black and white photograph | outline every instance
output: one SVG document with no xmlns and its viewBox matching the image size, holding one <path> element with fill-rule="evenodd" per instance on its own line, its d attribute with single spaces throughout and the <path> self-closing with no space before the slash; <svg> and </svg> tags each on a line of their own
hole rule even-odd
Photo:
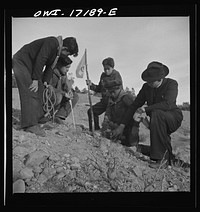
<svg viewBox="0 0 200 212">
<path fill-rule="evenodd" d="M 192 187 L 192 165 L 196 152 L 191 150 L 196 146 L 194 134 L 192 137 L 190 106 L 192 102 L 192 91 L 191 84 L 195 74 L 195 68 L 191 75 L 191 67 L 194 67 L 193 38 L 194 14 L 184 5 L 179 5 L 177 14 L 175 8 L 170 14 L 170 5 L 162 6 L 160 12 L 151 5 L 144 6 L 140 15 L 136 7 L 126 15 L 125 9 L 114 5 L 107 7 L 77 7 L 28 10 L 21 14 L 16 10 L 10 12 L 10 63 L 10 70 L 12 78 L 11 83 L 11 143 L 6 149 L 12 157 L 5 163 L 8 167 L 11 160 L 12 197 L 35 195 L 51 195 L 58 194 L 70 196 L 75 194 L 80 195 L 93 195 L 96 202 L 95 194 L 102 195 L 120 195 L 118 204 L 127 205 L 121 198 L 128 196 L 127 202 L 134 195 L 132 202 L 126 203 L 134 206 L 134 197 L 142 193 L 156 195 L 165 194 L 172 197 L 181 194 L 187 195 L 194 191 Z M 162 207 L 162 203 L 158 201 L 147 199 L 150 206 Z M 141 200 L 137 205 L 146 207 Z M 192 146 L 191 136 L 194 140 Z"/>
</svg>

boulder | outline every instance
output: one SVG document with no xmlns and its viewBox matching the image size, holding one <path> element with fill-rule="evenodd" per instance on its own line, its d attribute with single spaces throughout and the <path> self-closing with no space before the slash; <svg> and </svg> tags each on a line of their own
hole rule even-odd
<svg viewBox="0 0 200 212">
<path fill-rule="evenodd" d="M 25 163 L 26 166 L 33 167 L 38 166 L 46 160 L 49 155 L 45 152 L 42 150 L 37 150 L 27 155 L 24 163 Z"/>
<path fill-rule="evenodd" d="M 63 172 L 60 173 L 56 175 L 56 179 L 59 180 L 63 178 L 66 174 Z"/>
<path fill-rule="evenodd" d="M 18 159 L 14 159 L 13 162 L 13 182 L 14 182 L 18 179 L 20 179 L 20 172 L 23 168 L 23 163 Z"/>
<path fill-rule="evenodd" d="M 33 172 L 37 173 L 41 173 L 42 172 L 42 168 L 40 166 L 36 166 L 33 168 Z"/>
<path fill-rule="evenodd" d="M 19 179 L 13 183 L 13 193 L 25 193 L 25 184 L 23 180 L 21 179 Z"/>
<path fill-rule="evenodd" d="M 44 175 L 49 179 L 55 175 L 56 173 L 56 169 L 50 167 L 46 167 L 43 172 Z"/>
<path fill-rule="evenodd" d="M 22 179 L 29 179 L 33 177 L 34 175 L 35 174 L 31 171 L 34 171 L 30 168 L 26 167 L 24 168 L 20 171 L 20 175 Z"/>
<path fill-rule="evenodd" d="M 16 146 L 13 150 L 13 154 L 16 155 L 17 155 L 21 157 L 23 157 L 29 153 L 29 149 L 26 148 L 21 146 Z"/>
</svg>

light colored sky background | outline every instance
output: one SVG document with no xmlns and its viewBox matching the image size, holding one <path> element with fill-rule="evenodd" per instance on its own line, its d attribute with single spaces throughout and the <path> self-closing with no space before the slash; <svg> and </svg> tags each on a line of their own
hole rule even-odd
<svg viewBox="0 0 200 212">
<path fill-rule="evenodd" d="M 141 88 L 144 82 L 141 78 L 141 74 L 146 68 L 151 61 L 158 61 L 167 65 L 170 71 L 168 77 L 177 80 L 179 85 L 179 91 L 177 99 L 177 104 L 182 104 L 182 102 L 190 102 L 190 63 L 189 22 L 189 17 L 122 17 L 90 18 L 57 18 L 12 18 L 12 54 L 16 53 L 22 46 L 34 40 L 48 36 L 55 36 L 62 35 L 63 38 L 71 36 L 76 37 L 79 47 L 79 56 L 70 58 L 74 61 L 70 70 L 74 77 L 76 68 L 86 48 L 87 52 L 88 69 L 90 78 L 93 83 L 97 84 L 103 70 L 102 61 L 107 57 L 113 57 L 115 61 L 115 69 L 119 71 L 122 77 L 124 87 L 134 88 L 137 94 Z M 87 86 L 85 82 L 86 74 L 83 79 L 79 79 L 75 78 L 75 86 L 77 85 L 80 90 Z"/>
</svg>

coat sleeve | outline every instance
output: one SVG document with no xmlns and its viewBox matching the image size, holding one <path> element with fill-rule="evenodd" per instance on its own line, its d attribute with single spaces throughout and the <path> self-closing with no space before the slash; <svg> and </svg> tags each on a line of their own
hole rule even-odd
<svg viewBox="0 0 200 212">
<path fill-rule="evenodd" d="M 52 78 L 50 81 L 50 83 L 56 90 L 57 88 L 57 86 L 60 79 L 54 74 L 53 73 Z"/>
<path fill-rule="evenodd" d="M 44 71 L 43 74 L 42 82 L 45 83 L 43 82 L 47 82 L 47 84 L 49 84 L 51 79 L 53 75 L 53 71 L 51 67 L 52 66 L 46 66 Z"/>
<path fill-rule="evenodd" d="M 102 82 L 103 74 L 102 72 L 100 79 L 100 80 L 98 84 L 99 85 L 96 85 L 92 83 L 92 86 L 91 84 L 90 89 L 96 92 L 101 92 L 102 88 Z"/>
<path fill-rule="evenodd" d="M 52 51 L 56 51 L 58 46 L 58 43 L 55 38 L 51 37 L 51 38 L 46 39 L 43 44 L 36 58 L 35 63 L 33 69 L 32 75 L 32 79 L 37 80 L 41 79 L 42 77 L 42 73 L 44 66 L 45 66 L 47 61 L 52 54 Z"/>
<path fill-rule="evenodd" d="M 121 124 L 127 125 L 133 117 L 133 115 L 139 107 L 143 106 L 145 104 L 146 100 L 145 90 L 145 86 L 143 85 L 142 89 L 139 92 L 133 103 L 130 105 L 127 111 L 127 112 L 122 120 Z"/>
<path fill-rule="evenodd" d="M 178 93 L 178 85 L 177 81 L 173 80 L 169 83 L 168 82 L 166 93 L 164 94 L 163 101 L 149 106 L 145 108 L 145 111 L 148 113 L 155 109 L 159 109 L 165 111 L 166 111 L 176 108 L 176 100 Z"/>
</svg>

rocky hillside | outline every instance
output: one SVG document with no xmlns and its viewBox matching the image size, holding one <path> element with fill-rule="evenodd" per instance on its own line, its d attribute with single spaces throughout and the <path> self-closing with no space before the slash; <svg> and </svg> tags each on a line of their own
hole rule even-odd
<svg viewBox="0 0 200 212">
<path fill-rule="evenodd" d="M 172 134 L 172 144 L 174 153 L 176 156 L 176 163 L 166 169 L 160 169 L 156 170 L 149 167 L 149 157 L 140 153 L 136 152 L 134 148 L 126 148 L 119 143 L 115 143 L 101 136 L 97 131 L 93 137 L 88 130 L 87 107 L 87 95 L 80 95 L 79 101 L 75 107 L 74 112 L 76 123 L 76 129 L 74 129 L 71 114 L 67 119 L 64 125 L 60 125 L 50 122 L 43 126 L 46 132 L 46 137 L 40 137 L 30 133 L 20 130 L 20 111 L 18 93 L 14 89 L 13 96 L 13 136 L 13 192 L 18 193 L 42 193 L 103 192 L 138 192 L 161 191 L 190 191 L 190 120 L 189 113 L 184 113 L 184 119 L 182 125 L 176 132 Z M 149 145 L 149 131 L 142 124 L 140 127 L 140 144 Z M 93 104 L 99 100 L 99 98 L 92 97 Z M 99 121 L 102 122 L 102 116 Z"/>
<path fill-rule="evenodd" d="M 83 125 L 77 125 L 75 130 L 70 124 L 61 125 L 49 123 L 42 126 L 46 129 L 47 137 L 38 137 L 33 134 L 19 130 L 13 129 L 13 184 L 14 192 L 38 193 L 79 192 L 122 192 L 172 191 L 190 191 L 190 169 L 183 167 L 178 163 L 165 169 L 158 169 L 160 170 L 151 169 L 148 165 L 149 158 L 148 157 L 136 152 L 134 148 L 125 147 L 118 143 L 115 143 L 103 137 L 97 132 L 93 137 Z"/>
</svg>

